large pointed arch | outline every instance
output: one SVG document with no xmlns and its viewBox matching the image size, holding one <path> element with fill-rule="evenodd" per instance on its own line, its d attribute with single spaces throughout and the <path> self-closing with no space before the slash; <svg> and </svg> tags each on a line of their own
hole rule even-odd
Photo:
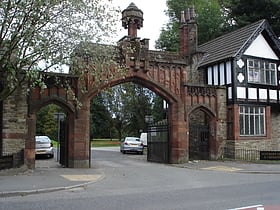
<svg viewBox="0 0 280 210">
<path fill-rule="evenodd" d="M 159 84 L 148 78 L 146 74 L 143 76 L 138 76 L 134 74 L 124 78 L 115 79 L 104 85 L 97 88 L 99 89 L 94 89 L 90 92 L 88 92 L 86 101 L 89 101 L 102 90 L 117 85 L 128 82 L 132 82 L 141 85 L 146 88 L 152 91 L 164 99 L 168 104 L 168 111 L 167 113 L 169 133 L 169 145 L 168 143 L 169 158 L 168 162 L 171 163 L 185 162 L 187 157 L 186 154 L 186 150 L 184 145 L 185 143 L 184 139 L 186 139 L 186 134 L 184 131 L 185 127 L 185 120 L 182 114 L 179 113 L 184 113 L 184 108 L 183 103 L 180 98 L 180 97 L 176 95 L 170 91 Z"/>
<path fill-rule="evenodd" d="M 87 97 L 91 99 L 101 91 L 108 88 L 124 83 L 131 82 L 141 85 L 146 88 L 147 88 L 163 98 L 165 100 L 169 102 L 167 103 L 175 103 L 180 101 L 180 98 L 173 93 L 168 90 L 157 83 L 156 83 L 153 81 L 148 79 L 148 78 L 132 75 L 132 76 L 121 78 L 117 78 L 105 84 L 101 85 L 97 88 L 95 88 L 89 91 L 87 95 Z"/>
</svg>

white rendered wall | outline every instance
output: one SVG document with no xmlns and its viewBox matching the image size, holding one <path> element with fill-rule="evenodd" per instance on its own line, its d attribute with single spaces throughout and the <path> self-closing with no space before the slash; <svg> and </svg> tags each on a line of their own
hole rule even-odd
<svg viewBox="0 0 280 210">
<path fill-rule="evenodd" d="M 245 52 L 244 54 L 247 55 L 257 57 L 270 59 L 279 60 L 279 59 L 269 45 L 261 33 L 253 42 L 248 48 Z"/>
</svg>

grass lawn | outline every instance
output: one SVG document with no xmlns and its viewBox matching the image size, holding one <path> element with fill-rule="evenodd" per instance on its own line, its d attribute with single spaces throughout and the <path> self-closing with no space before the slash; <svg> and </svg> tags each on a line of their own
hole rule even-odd
<svg viewBox="0 0 280 210">
<path fill-rule="evenodd" d="M 108 146 L 109 147 L 114 146 L 118 146 L 120 145 L 120 141 L 116 139 L 95 139 L 91 140 L 91 146 L 94 147 L 104 147 Z"/>
<path fill-rule="evenodd" d="M 116 139 L 92 139 L 91 142 L 91 147 L 105 147 L 118 146 L 120 145 L 120 141 Z M 57 143 L 56 141 L 52 141 L 54 149 L 55 148 L 57 148 Z"/>
<path fill-rule="evenodd" d="M 58 145 L 57 141 L 51 140 L 52 144 L 53 142 L 53 147 L 56 148 L 57 148 L 57 143 Z"/>
</svg>

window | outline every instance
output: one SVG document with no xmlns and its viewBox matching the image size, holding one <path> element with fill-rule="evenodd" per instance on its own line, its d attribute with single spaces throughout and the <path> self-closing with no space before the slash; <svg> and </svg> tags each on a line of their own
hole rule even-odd
<svg viewBox="0 0 280 210">
<path fill-rule="evenodd" d="M 254 59 L 249 59 L 247 60 L 248 76 L 248 81 L 253 83 L 257 83 L 271 85 L 276 85 L 276 65 L 277 64 L 266 61 Z"/>
<path fill-rule="evenodd" d="M 208 79 L 207 84 L 209 85 L 213 85 L 212 76 L 212 67 L 208 67 L 207 72 L 207 81 Z"/>
<path fill-rule="evenodd" d="M 240 106 L 239 108 L 240 122 L 240 135 L 243 136 L 261 136 L 265 135 L 265 107 L 260 107 L 244 106 Z"/>
</svg>

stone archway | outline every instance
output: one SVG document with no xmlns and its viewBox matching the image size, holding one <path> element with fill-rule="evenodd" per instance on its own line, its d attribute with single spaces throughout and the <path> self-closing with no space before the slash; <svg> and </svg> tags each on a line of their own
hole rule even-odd
<svg viewBox="0 0 280 210">
<path fill-rule="evenodd" d="M 90 130 L 89 126 L 90 106 L 90 100 L 101 90 L 125 82 L 135 82 L 149 89 L 159 95 L 166 100 L 169 105 L 168 111 L 169 127 L 169 163 L 180 163 L 188 161 L 189 157 L 188 125 L 186 117 L 187 109 L 198 104 L 205 104 L 215 110 L 217 103 L 217 96 L 216 89 L 207 87 L 193 86 L 188 85 L 192 68 L 190 64 L 193 58 L 194 65 L 200 58 L 200 52 L 196 56 L 190 57 L 190 51 L 195 53 L 194 49 L 187 49 L 189 45 L 186 38 L 189 34 L 189 24 L 184 24 L 182 36 L 186 37 L 181 40 L 181 44 L 184 48 L 180 49 L 180 53 L 156 51 L 149 50 L 149 39 L 141 39 L 137 37 L 137 30 L 142 27 L 143 15 L 141 11 L 132 3 L 123 13 L 122 24 L 128 31 L 128 35 L 122 38 L 118 43 L 116 47 L 117 51 L 115 65 L 110 66 L 107 71 L 102 72 L 101 77 L 105 79 L 104 82 L 98 80 L 89 72 L 87 68 L 94 68 L 94 65 L 88 65 L 86 69 L 79 65 L 79 63 L 88 63 L 86 52 L 80 52 L 75 55 L 78 63 L 71 68 L 70 75 L 58 75 L 54 80 L 52 74 L 46 78 L 50 84 L 44 91 L 38 88 L 32 92 L 32 98 L 30 98 L 30 104 L 44 100 L 49 100 L 52 96 L 65 101 L 74 109 L 70 112 L 69 142 L 68 167 L 75 168 L 86 168 L 90 167 Z M 69 98 L 64 88 L 56 85 L 59 78 L 59 84 L 64 84 L 69 85 L 81 105 L 78 108 L 76 100 Z M 26 157 L 33 157 L 34 145 L 30 144 L 27 148 L 27 153 L 30 152 Z M 214 136 L 210 135 L 210 147 L 209 145 L 210 156 L 216 152 L 211 152 L 214 144 Z M 34 130 L 31 129 L 29 137 L 35 136 Z M 118 74 L 118 67 L 121 67 L 125 71 Z M 34 123 L 31 116 L 29 124 L 34 125 Z M 80 80 L 79 75 L 84 76 L 84 81 Z M 191 39 L 194 44 L 196 39 Z M 192 57 L 198 57 L 197 61 Z M 80 67 L 75 69 L 76 65 Z"/>
<path fill-rule="evenodd" d="M 212 148 L 215 148 L 215 132 L 213 132 L 215 129 L 215 118 L 212 112 L 208 109 L 202 106 L 200 106 L 193 109 L 188 116 L 189 128 L 189 159 L 192 160 L 207 160 L 211 159 L 212 156 L 215 156 L 215 150 Z"/>
<path fill-rule="evenodd" d="M 135 82 L 153 91 L 167 101 L 168 105 L 169 133 L 169 163 L 181 163 L 189 160 L 189 126 L 188 121 L 190 108 L 193 113 L 197 108 L 202 110 L 208 117 L 205 124 L 209 124 L 209 157 L 217 157 L 217 151 L 223 140 L 224 133 L 220 132 L 219 117 L 223 116 L 226 110 L 218 108 L 220 100 L 224 103 L 226 93 L 222 90 L 204 85 L 201 71 L 196 71 L 197 65 L 202 57 L 201 52 L 197 52 L 196 39 L 196 21 L 183 22 L 180 32 L 180 46 L 179 53 L 149 50 L 149 39 L 140 39 L 137 35 L 137 30 L 143 26 L 143 12 L 133 4 L 122 12 L 122 26 L 128 30 L 128 34 L 119 41 L 116 46 L 115 65 L 109 67 L 108 72 L 101 71 L 105 85 L 86 70 L 95 67 L 91 65 L 84 68 L 78 64 L 87 63 L 90 56 L 82 52 L 75 54 L 79 68 L 75 72 L 75 64 L 71 68 L 70 74 L 42 73 L 47 86 L 43 88 L 37 87 L 29 92 L 27 100 L 18 95 L 16 100 L 21 99 L 21 106 L 25 103 L 24 116 L 19 120 L 25 120 L 25 127 L 21 130 L 15 129 L 11 131 L 13 124 L 11 119 L 18 118 L 18 114 L 11 116 L 4 116 L 7 129 L 2 132 L 3 142 L 9 142 L 4 150 L 15 149 L 19 148 L 10 148 L 10 141 L 14 142 L 18 141 L 22 142 L 25 153 L 25 163 L 30 168 L 35 167 L 35 144 L 34 140 L 36 121 L 35 111 L 49 103 L 58 103 L 67 111 L 68 119 L 68 161 L 67 165 L 71 168 L 90 168 L 90 137 L 89 132 L 90 100 L 101 90 L 125 82 Z M 120 67 L 125 70 L 118 75 L 116 70 Z M 4 103 L 4 108 L 8 110 L 8 106 Z M 191 85 L 190 81 L 194 83 L 199 85 Z M 85 77 L 82 81 L 80 76 Z M 68 93 L 69 89 L 72 94 Z"/>
<path fill-rule="evenodd" d="M 64 122 L 62 123 L 60 127 L 63 132 L 64 133 L 60 132 L 60 156 L 59 160 L 62 165 L 66 167 L 70 167 L 71 161 L 71 156 L 73 149 L 73 139 L 74 133 L 73 135 L 74 119 L 74 111 L 70 104 L 66 103 L 62 100 L 58 98 L 48 98 L 50 99 L 34 102 L 29 107 L 29 114 L 27 119 L 28 123 L 28 136 L 25 145 L 25 156 L 26 162 L 29 168 L 35 168 L 35 146 L 36 124 L 36 115 L 39 110 L 44 107 L 50 104 L 54 104 L 62 108 L 66 115 Z"/>
<path fill-rule="evenodd" d="M 185 162 L 187 159 L 187 153 L 185 140 L 186 138 L 186 133 L 184 129 L 186 128 L 186 122 L 183 116 L 184 111 L 184 107 L 182 102 L 178 96 L 158 83 L 150 79 L 145 72 L 140 71 L 134 72 L 136 71 L 131 71 L 129 76 L 126 77 L 116 78 L 105 85 L 100 87 L 97 89 L 92 89 L 92 92 L 89 92 L 83 103 L 88 105 L 86 106 L 90 106 L 90 100 L 95 96 L 101 91 L 110 87 L 118 85 L 122 83 L 131 82 L 138 84 L 150 90 L 165 100 L 168 104 L 168 110 L 167 114 L 168 124 L 169 140 L 167 145 L 168 155 L 168 163 L 176 163 Z"/>
</svg>

